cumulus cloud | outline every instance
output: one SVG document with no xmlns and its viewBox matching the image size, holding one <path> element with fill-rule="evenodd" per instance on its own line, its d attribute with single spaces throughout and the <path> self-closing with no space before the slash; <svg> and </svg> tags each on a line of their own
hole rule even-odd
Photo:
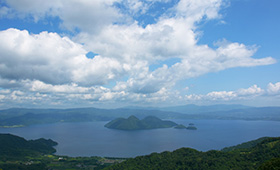
<svg viewBox="0 0 280 170">
<path fill-rule="evenodd" d="M 267 90 L 268 94 L 274 95 L 279 94 L 280 94 L 280 82 L 278 82 L 274 84 L 273 83 L 269 83 L 267 87 Z"/>
<path fill-rule="evenodd" d="M 92 59 L 87 58 L 85 49 L 81 45 L 74 42 L 66 37 L 62 37 L 55 33 L 43 32 L 39 34 L 30 34 L 26 31 L 22 31 L 15 29 L 9 29 L 0 32 L 1 39 L 0 40 L 0 52 L 1 56 L 0 61 L 0 70 L 2 79 L 10 80 L 39 80 L 48 83 L 55 84 L 76 83 L 84 85 L 89 85 L 104 84 L 122 74 L 123 68 L 121 64 L 115 59 L 97 56 Z"/>
<path fill-rule="evenodd" d="M 219 17 L 219 10 L 221 6 L 223 1 L 221 0 L 203 0 L 199 1 L 193 0 L 180 0 L 176 6 L 175 8 L 177 17 L 186 17 L 192 23 L 194 23 L 201 20 L 204 16 L 205 17 L 209 19 L 213 19 Z"/>
<path fill-rule="evenodd" d="M 73 31 L 77 28 L 82 29 L 89 32 L 97 32 L 101 29 L 106 25 L 116 22 L 123 18 L 116 8 L 113 8 L 113 4 L 120 0 L 105 0 L 107 1 L 99 0 L 90 1 L 84 0 L 48 0 L 50 1 L 38 0 L 35 1 L 31 0 L 21 0 L 20 2 L 16 0 L 5 0 L 8 6 L 15 10 L 13 15 L 23 18 L 32 16 L 35 21 L 42 20 L 46 17 L 59 17 L 62 21 L 62 27 Z"/>
<path fill-rule="evenodd" d="M 237 92 L 238 95 L 241 96 L 247 96 L 254 95 L 252 96 L 258 95 L 262 95 L 260 94 L 264 93 L 264 90 L 257 86 L 258 85 L 254 85 L 252 86 L 247 89 L 239 89 Z"/>
<path fill-rule="evenodd" d="M 259 87 L 256 85 L 254 85 L 246 89 L 244 88 L 239 89 L 235 91 L 216 91 L 210 92 L 204 95 L 200 94 L 195 94 L 185 95 L 185 99 L 188 101 L 232 101 L 245 100 L 249 100 L 264 97 L 270 96 L 271 95 L 280 94 L 280 82 L 274 84 L 270 83 L 268 84 L 266 89 L 263 89 Z"/>
<path fill-rule="evenodd" d="M 210 99 L 211 100 L 225 100 L 223 101 L 231 100 L 236 97 L 238 96 L 233 92 L 231 91 L 216 91 L 208 93 L 205 97 Z"/>
<path fill-rule="evenodd" d="M 163 101 L 174 98 L 185 100 L 178 93 L 171 90 L 178 81 L 200 76 L 212 72 L 216 72 L 235 67 L 249 67 L 272 64 L 277 61 L 273 57 L 253 58 L 257 51 L 258 47 L 254 45 L 250 46 L 236 42 L 230 42 L 224 39 L 216 43 L 216 48 L 212 48 L 205 44 L 198 45 L 199 35 L 196 24 L 205 20 L 218 19 L 222 16 L 218 13 L 227 1 L 219 0 L 180 0 L 159 16 L 154 23 L 144 25 L 135 20 L 135 16 L 143 15 L 157 3 L 167 3 L 171 0 L 144 1 L 138 0 L 134 1 L 128 0 L 97 0 L 93 1 L 79 0 L 52 0 L 48 1 L 40 0 L 36 1 L 26 0 L 5 0 L 6 6 L 0 8 L 0 17 L 32 17 L 36 21 L 43 20 L 48 17 L 56 17 L 60 19 L 61 28 L 73 31 L 74 36 L 60 35 L 56 33 L 44 32 L 37 34 L 31 34 L 27 30 L 9 29 L 0 32 L 0 87 L 14 89 L 7 95 L 10 100 L 23 98 L 31 100 L 47 98 L 61 104 L 62 98 L 73 100 L 78 99 L 96 101 L 144 101 L 148 102 Z M 247 89 L 242 89 L 235 91 L 221 91 L 211 92 L 205 95 L 193 94 L 185 96 L 186 100 L 232 100 L 247 96 L 261 96 L 266 91 L 255 85 Z M 273 94 L 279 92 L 279 84 L 268 84 L 267 93 Z M 164 64 L 151 71 L 150 66 L 160 61 Z M 90 50 L 98 55 L 90 59 L 85 56 Z M 169 66 L 163 62 L 175 58 L 179 60 Z M 113 87 L 104 88 L 109 82 L 113 82 Z M 118 4 L 124 6 L 124 9 L 118 7 Z M 20 92 L 26 93 L 22 96 Z M 0 97 L 2 101 L 6 98 Z"/>
</svg>

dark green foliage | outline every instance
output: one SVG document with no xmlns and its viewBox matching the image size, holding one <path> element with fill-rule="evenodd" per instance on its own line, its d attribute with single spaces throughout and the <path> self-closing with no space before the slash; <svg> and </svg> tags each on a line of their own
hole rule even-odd
<svg viewBox="0 0 280 170">
<path fill-rule="evenodd" d="M 42 153 L 47 154 L 55 153 L 56 151 L 53 147 L 54 145 L 55 147 L 58 143 L 50 139 L 47 140 L 43 138 L 39 138 L 41 139 L 33 140 L 28 141 L 34 150 L 36 150 Z"/>
<path fill-rule="evenodd" d="M 238 149 L 248 149 L 253 147 L 260 143 L 266 139 L 268 139 L 268 137 L 264 137 L 260 138 L 256 140 L 254 140 L 240 144 L 237 144 L 239 145 L 224 148 L 220 151 L 222 151 L 226 152 Z"/>
<path fill-rule="evenodd" d="M 183 148 L 176 150 L 172 152 L 154 153 L 147 156 L 140 156 L 133 159 L 129 159 L 121 163 L 114 165 L 105 169 L 110 170 L 127 170 L 131 169 L 136 170 L 152 169 L 179 170 L 222 170 L 227 169 L 250 170 L 254 170 L 258 168 L 263 169 L 270 167 L 275 167 L 279 168 L 279 159 L 273 159 L 280 157 L 280 138 L 265 138 L 267 139 L 255 141 L 256 145 L 252 147 L 240 149 L 236 149 L 226 152 L 220 151 L 216 151 L 200 152 L 196 150 L 187 148 Z M 265 162 L 270 159 L 272 161 Z M 267 162 L 264 164 L 262 163 Z"/>
<path fill-rule="evenodd" d="M 194 126 L 189 126 L 185 129 L 192 130 L 196 130 L 198 129 Z"/>
<path fill-rule="evenodd" d="M 167 128 L 176 126 L 177 124 L 171 121 L 164 121 L 154 116 L 148 116 L 141 120 L 141 121 L 144 125 L 146 128 L 147 129 L 163 128 Z"/>
<path fill-rule="evenodd" d="M 48 170 L 48 169 L 46 165 L 47 164 L 42 163 L 30 164 L 31 165 L 26 164 L 22 164 L 8 163 L 2 163 L 4 164 L 0 164 L 0 168 L 4 170 Z"/>
<path fill-rule="evenodd" d="M 181 124 L 178 125 L 173 128 L 180 129 L 187 129 L 187 127 Z"/>
<path fill-rule="evenodd" d="M 268 161 L 267 161 L 261 165 L 258 169 L 259 170 L 280 170 L 280 158 L 274 158 L 272 159 Z"/>
<path fill-rule="evenodd" d="M 51 140 L 47 140 L 42 138 L 37 140 L 32 140 L 28 141 L 24 139 L 24 138 L 9 134 L 0 134 L 0 159 L 9 158 L 13 158 L 31 156 L 39 155 L 44 154 L 50 154 L 56 152 L 56 150 L 52 147 L 58 144 L 57 143 Z"/>
<path fill-rule="evenodd" d="M 105 127 L 115 129 L 126 130 L 130 130 L 141 129 L 145 127 L 141 124 L 141 123 L 139 119 L 134 116 L 130 116 L 128 119 L 120 118 L 118 118 L 106 124 Z"/>
<path fill-rule="evenodd" d="M 197 129 L 194 125 L 193 123 L 190 123 L 188 127 L 185 129 L 192 130 L 197 130 Z"/>
<path fill-rule="evenodd" d="M 60 156 L 52 155 L 56 150 L 52 147 L 58 144 L 51 140 L 47 140 L 42 138 L 37 140 L 25 140 L 24 138 L 9 134 L 0 134 L 0 170 L 40 170 L 57 169 L 55 170 L 78 169 L 88 170 L 95 169 L 102 169 L 113 164 L 117 162 L 123 161 L 123 159 L 94 157 L 79 157 L 73 158 L 64 156 Z"/>
<path fill-rule="evenodd" d="M 130 116 L 130 117 L 126 119 L 122 118 L 118 118 L 113 120 L 105 125 L 105 127 L 113 129 L 124 130 L 140 130 L 149 129 L 164 128 L 168 128 L 176 126 L 177 124 L 171 121 L 164 121 L 158 118 L 153 116 L 149 116 L 141 120 L 134 116 Z"/>
<path fill-rule="evenodd" d="M 126 160 L 122 159 L 112 158 L 88 157 L 78 157 L 74 158 L 68 157 L 64 157 L 53 155 L 45 155 L 53 151 L 46 148 L 56 145 L 57 143 L 51 140 L 40 139 L 28 141 L 20 137 L 8 134 L 0 134 L 0 169 L 19 170 L 32 169 L 36 170 L 55 169 L 102 169 L 104 168 L 108 170 L 141 170 L 148 169 L 154 170 L 158 169 L 171 170 L 222 170 L 226 169 L 247 170 L 253 170 L 257 169 L 262 170 L 280 170 L 280 138 L 263 138 L 253 141 L 244 143 L 236 147 L 231 147 L 229 151 L 217 151 L 213 150 L 206 152 L 201 152 L 194 149 L 187 148 L 183 148 L 170 152 L 166 151 L 161 153 L 153 153 L 149 155 L 132 158 Z M 131 117 L 131 119 L 138 120 L 134 117 Z"/>
</svg>

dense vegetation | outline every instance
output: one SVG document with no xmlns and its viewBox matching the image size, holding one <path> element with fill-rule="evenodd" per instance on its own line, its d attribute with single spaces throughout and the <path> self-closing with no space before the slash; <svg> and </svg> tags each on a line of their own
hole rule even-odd
<svg viewBox="0 0 280 170">
<path fill-rule="evenodd" d="M 54 150 L 53 146 L 57 144 L 57 143 L 51 140 L 42 139 L 34 140 L 26 140 L 23 138 L 9 134 L 0 134 L 0 169 L 19 170 L 31 169 L 38 170 L 36 169 L 44 170 L 51 169 L 55 170 L 78 169 L 90 170 L 91 169 L 122 170 L 131 169 L 135 170 L 158 169 L 172 170 L 176 169 L 197 170 L 207 170 L 242 169 L 247 170 L 260 169 L 258 170 L 280 169 L 280 138 L 261 138 L 257 140 L 248 142 L 232 147 L 226 148 L 221 151 L 214 151 L 202 152 L 189 148 L 183 148 L 170 152 L 155 153 L 145 156 L 141 156 L 134 158 L 127 159 L 115 158 L 87 157 L 70 157 L 53 155 Z"/>
<path fill-rule="evenodd" d="M 105 127 L 113 129 L 124 130 L 142 130 L 149 129 L 164 128 L 168 128 L 176 126 L 177 124 L 171 121 L 164 121 L 156 117 L 152 116 L 145 117 L 144 119 L 140 120 L 136 117 L 135 116 L 131 116 L 126 119 L 124 118 L 118 118 L 111 121 L 105 125 Z"/>
<path fill-rule="evenodd" d="M 178 125 L 173 128 L 178 129 L 187 129 L 187 127 L 181 124 Z"/>
<path fill-rule="evenodd" d="M 9 134 L 0 134 L 0 170 L 43 170 L 54 169 L 58 170 L 71 169 L 102 169 L 107 166 L 114 164 L 114 163 L 123 161 L 123 159 L 115 158 L 88 157 L 78 157 L 74 158 L 63 156 L 57 156 L 52 154 L 56 151 L 53 147 L 58 144 L 51 140 L 42 139 L 34 140 L 27 140 L 21 137 Z"/>
<path fill-rule="evenodd" d="M 182 129 L 193 130 L 197 130 L 197 129 L 194 125 L 193 123 L 190 123 L 188 127 L 184 126 L 185 125 L 180 124 L 174 127 L 176 129 Z"/>
<path fill-rule="evenodd" d="M 0 134 L 0 159 L 2 160 L 9 159 L 9 160 L 14 158 L 30 156 L 36 156 L 44 154 L 51 154 L 56 152 L 56 150 L 52 147 L 58 144 L 50 139 L 47 140 L 42 138 L 40 139 L 34 140 L 30 140 L 28 141 L 23 138 L 14 135 L 8 134 Z"/>
<path fill-rule="evenodd" d="M 143 170 L 148 169 L 152 170 L 157 169 L 174 170 L 178 169 L 191 170 L 214 170 L 235 169 L 246 170 L 265 169 L 273 167 L 279 169 L 280 145 L 280 138 L 265 138 L 264 140 L 260 140 L 251 142 L 246 144 L 247 148 L 234 149 L 226 152 L 224 151 L 216 151 L 214 150 L 206 152 L 200 152 L 196 150 L 188 148 L 182 148 L 172 152 L 154 153 L 147 156 L 140 156 L 133 159 L 129 159 L 121 163 L 105 168 L 107 170 L 127 170 L 131 169 L 136 170 Z"/>
<path fill-rule="evenodd" d="M 267 137 L 263 137 L 261 138 L 260 138 L 256 140 L 251 141 L 236 145 L 237 146 L 226 147 L 221 150 L 222 151 L 226 152 L 235 150 L 240 149 L 252 148 L 253 147 L 265 140 L 269 138 Z"/>
</svg>

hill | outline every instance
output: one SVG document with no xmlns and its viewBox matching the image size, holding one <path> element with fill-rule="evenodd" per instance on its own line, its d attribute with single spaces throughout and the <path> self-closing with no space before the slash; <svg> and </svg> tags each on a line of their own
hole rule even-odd
<svg viewBox="0 0 280 170">
<path fill-rule="evenodd" d="M 205 152 L 201 152 L 190 148 L 183 148 L 170 152 L 166 151 L 161 153 L 153 153 L 149 155 L 126 159 L 116 158 L 86 157 L 71 157 L 55 155 L 51 154 L 55 151 L 52 147 L 58 143 L 51 140 L 42 139 L 36 140 L 26 140 L 23 138 L 9 134 L 0 134 L 0 169 L 13 169 L 17 170 L 42 169 L 89 169 L 122 170 L 131 169 L 135 170 L 158 169 L 172 170 L 175 169 L 198 170 L 217 170 L 230 169 L 251 170 L 260 169 L 258 170 L 279 169 L 280 165 L 280 137 L 275 138 L 267 137 L 248 142 L 220 151 L 213 150 Z"/>
<path fill-rule="evenodd" d="M 57 169 L 61 170 L 72 169 L 78 170 L 91 169 L 99 170 L 111 165 L 122 160 L 118 158 L 114 158 L 90 157 L 71 157 L 55 155 L 53 154 L 56 150 L 52 147 L 58 144 L 50 139 L 47 140 L 42 138 L 35 140 L 27 140 L 21 137 L 10 134 L 0 134 L 0 170 L 44 170 Z"/>
<path fill-rule="evenodd" d="M 58 144 L 50 139 L 47 140 L 42 138 L 41 139 L 33 140 L 28 140 L 24 139 L 24 138 L 9 134 L 0 134 L 0 159 L 9 158 L 9 159 L 14 158 L 21 158 L 27 156 L 33 156 L 45 154 L 51 154 L 56 152 L 56 150 L 52 147 Z"/>
<path fill-rule="evenodd" d="M 280 137 L 276 138 L 266 138 L 263 140 L 253 141 L 254 145 L 248 145 L 248 148 L 234 149 L 230 151 L 217 151 L 213 150 L 206 152 L 202 152 L 189 148 L 182 148 L 171 152 L 153 153 L 149 155 L 145 156 L 141 156 L 134 158 L 129 159 L 121 163 L 105 168 L 107 170 L 125 170 L 132 169 L 136 170 L 155 169 L 160 169 L 171 170 L 176 169 L 197 170 L 238 169 L 242 170 L 246 170 L 265 169 L 265 167 L 272 167 L 279 166 L 277 167 L 279 170 L 280 144 Z"/>
<path fill-rule="evenodd" d="M 164 121 L 156 117 L 152 116 L 145 117 L 144 119 L 140 120 L 136 117 L 135 116 L 131 116 L 126 119 L 122 118 L 118 118 L 111 121 L 104 126 L 111 129 L 126 130 L 142 130 L 149 129 L 164 128 L 168 128 L 176 126 L 177 124 L 171 121 Z"/>
<path fill-rule="evenodd" d="M 143 118 L 152 115 L 158 117 L 162 119 L 172 119 L 177 118 L 182 116 L 183 114 L 178 113 L 168 112 L 157 110 L 149 110 L 127 109 L 122 108 L 118 109 L 108 109 L 86 108 L 64 109 L 35 109 L 15 108 L 11 108 L 13 109 L 0 110 L 0 127 L 29 126 L 27 125 L 40 124 L 52 123 L 63 122 L 78 122 L 101 121 L 109 121 L 116 118 L 121 117 L 127 117 L 131 115 L 134 115 L 140 118 Z"/>
</svg>

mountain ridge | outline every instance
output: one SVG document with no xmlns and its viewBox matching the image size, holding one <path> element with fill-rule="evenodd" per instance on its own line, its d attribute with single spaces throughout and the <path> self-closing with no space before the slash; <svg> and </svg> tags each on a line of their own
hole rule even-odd
<svg viewBox="0 0 280 170">
<path fill-rule="evenodd" d="M 19 108 L 15 108 L 0 110 L 0 127 L 6 127 L 27 126 L 35 124 L 55 123 L 60 122 L 78 122 L 101 121 L 109 121 L 118 117 L 127 117 L 131 115 L 134 115 L 141 119 L 150 115 L 155 116 L 161 119 L 207 119 L 230 120 L 261 120 L 280 121 L 280 107 L 252 107 L 240 105 L 212 105 L 208 106 L 188 105 L 180 106 L 174 108 L 181 109 L 185 109 L 190 108 L 190 110 L 186 110 L 179 112 L 163 110 L 155 110 L 150 108 L 136 109 L 128 108 L 106 109 L 101 109 L 92 107 L 84 108 L 58 109 L 35 109 Z"/>
<path fill-rule="evenodd" d="M 136 117 L 133 114 L 126 119 L 124 118 L 119 118 L 115 119 L 104 125 L 106 127 L 110 129 L 125 130 L 144 130 L 151 129 L 164 128 L 168 128 L 176 126 L 177 124 L 171 121 L 165 121 L 153 116 L 148 116 L 141 120 Z"/>
</svg>

